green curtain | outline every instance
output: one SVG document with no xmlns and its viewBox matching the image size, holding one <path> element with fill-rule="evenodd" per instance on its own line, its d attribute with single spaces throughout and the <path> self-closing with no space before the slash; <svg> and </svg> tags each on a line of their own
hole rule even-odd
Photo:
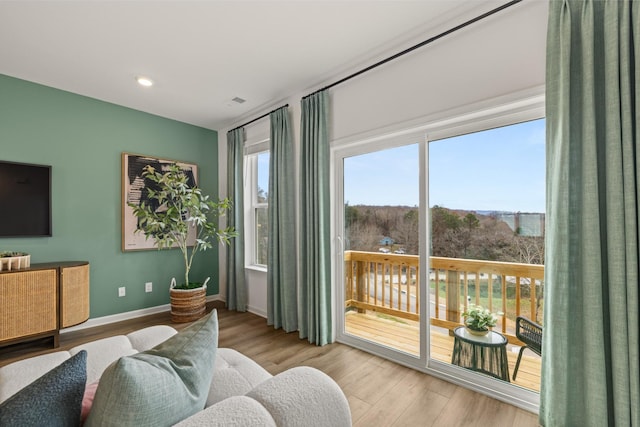
<svg viewBox="0 0 640 427">
<path fill-rule="evenodd" d="M 309 96 L 302 100 L 300 164 L 300 231 L 299 265 L 300 269 L 299 328 L 301 338 L 308 338 L 309 342 L 322 345 L 333 341 L 332 330 L 331 295 L 330 234 L 329 159 L 328 124 L 328 96 L 326 90 Z"/>
<path fill-rule="evenodd" d="M 270 114 L 270 148 L 268 206 L 268 256 L 267 265 L 268 269 L 267 282 L 267 323 L 288 332 L 297 331 L 298 325 L 296 266 L 295 260 L 296 252 L 295 217 L 295 194 L 294 171 L 293 142 L 291 136 L 288 107 L 283 107 Z"/>
<path fill-rule="evenodd" d="M 233 204 L 228 216 L 228 225 L 235 227 L 239 237 L 233 238 L 227 248 L 226 268 L 227 272 L 226 288 L 227 292 L 227 309 L 246 312 L 247 295 L 245 277 L 244 252 L 244 194 L 243 190 L 244 128 L 238 128 L 227 133 L 227 193 Z"/>
<path fill-rule="evenodd" d="M 638 87 L 640 48 L 640 15 L 637 1 L 550 1 L 547 47 L 546 102 L 547 128 L 547 233 L 545 268 L 544 324 L 540 422 L 546 426 L 640 426 L 639 308 L 638 195 L 640 180 L 640 159 L 638 151 L 638 104 L 640 97 Z"/>
</svg>

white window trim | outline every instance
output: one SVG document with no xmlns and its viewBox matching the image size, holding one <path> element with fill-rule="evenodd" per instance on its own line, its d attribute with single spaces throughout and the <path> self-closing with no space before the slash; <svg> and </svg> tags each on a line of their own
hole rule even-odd
<svg viewBox="0 0 640 427">
<path fill-rule="evenodd" d="M 256 225 L 255 209 L 258 207 L 267 207 L 268 203 L 257 203 L 257 170 L 258 154 L 269 151 L 269 139 L 251 143 L 245 144 L 244 155 L 244 218 L 245 240 L 245 268 L 263 272 L 267 272 L 267 266 L 262 264 L 258 264 L 256 258 L 256 247 L 257 241 L 255 233 Z"/>
</svg>

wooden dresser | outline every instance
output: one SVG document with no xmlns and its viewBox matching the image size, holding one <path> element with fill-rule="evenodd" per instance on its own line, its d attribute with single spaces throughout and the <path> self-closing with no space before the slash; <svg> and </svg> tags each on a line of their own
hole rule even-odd
<svg viewBox="0 0 640 427">
<path fill-rule="evenodd" d="M 85 322 L 89 317 L 89 263 L 85 261 L 68 261 L 51 263 L 33 264 L 26 269 L 0 272 L 0 347 L 24 341 L 47 337 L 52 337 L 54 347 L 58 347 L 59 330 Z"/>
</svg>

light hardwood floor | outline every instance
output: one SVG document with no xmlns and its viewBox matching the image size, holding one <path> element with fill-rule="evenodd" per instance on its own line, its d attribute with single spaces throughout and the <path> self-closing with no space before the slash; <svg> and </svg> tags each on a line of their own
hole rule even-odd
<svg viewBox="0 0 640 427">
<path fill-rule="evenodd" d="M 351 408 L 354 427 L 385 426 L 516 426 L 520 427 L 538 426 L 536 415 L 485 396 L 339 343 L 318 347 L 298 338 L 297 332 L 288 334 L 266 325 L 265 319 L 250 313 L 239 313 L 227 311 L 219 301 L 209 305 L 217 309 L 220 327 L 219 346 L 233 348 L 250 357 L 274 375 L 292 367 L 304 365 L 319 369 L 331 376 L 341 387 L 348 399 Z M 172 324 L 168 312 L 98 327 L 62 334 L 59 349 L 49 349 L 45 343 L 36 342 L 0 349 L 0 366 L 26 357 L 72 347 L 85 342 L 113 335 L 124 334 L 153 324 L 167 324 L 181 330 L 186 324 Z"/>
</svg>

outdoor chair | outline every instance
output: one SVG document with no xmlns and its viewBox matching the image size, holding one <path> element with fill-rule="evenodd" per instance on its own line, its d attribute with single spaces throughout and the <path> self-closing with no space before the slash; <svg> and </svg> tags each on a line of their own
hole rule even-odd
<svg viewBox="0 0 640 427">
<path fill-rule="evenodd" d="M 542 326 L 524 317 L 520 316 L 516 318 L 516 337 L 526 345 L 520 349 L 512 378 L 515 380 L 523 352 L 527 348 L 528 348 L 535 353 L 540 356 L 542 355 L 542 334 L 543 330 Z"/>
</svg>

